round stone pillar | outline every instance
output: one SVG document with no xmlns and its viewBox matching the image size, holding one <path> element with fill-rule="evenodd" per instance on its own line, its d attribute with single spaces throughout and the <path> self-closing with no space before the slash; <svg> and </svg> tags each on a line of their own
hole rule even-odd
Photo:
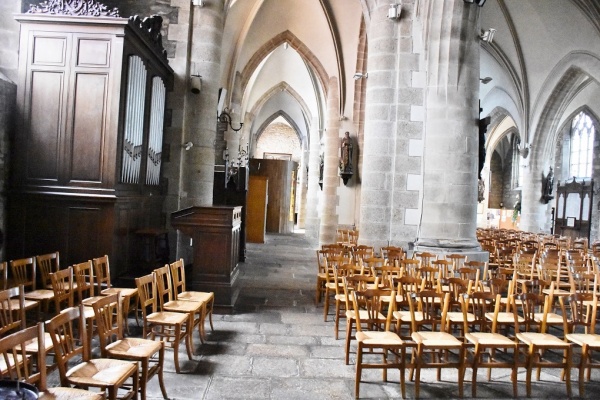
<svg viewBox="0 0 600 400">
<path fill-rule="evenodd" d="M 330 77 L 327 98 L 327 109 L 326 130 L 324 136 L 324 158 L 323 181 L 323 190 L 320 207 L 321 213 L 319 235 L 319 244 L 326 244 L 335 242 L 338 222 L 337 207 L 338 202 L 337 189 L 339 185 L 339 156 L 338 151 L 340 142 L 339 129 L 340 124 L 339 119 L 339 98 L 338 77 Z"/>
<path fill-rule="evenodd" d="M 320 224 L 318 211 L 319 209 L 319 199 L 321 190 L 319 185 L 320 171 L 320 133 L 318 120 L 314 119 L 311 123 L 309 133 L 310 138 L 309 147 L 308 170 L 308 183 L 306 197 L 306 209 L 305 234 L 314 244 L 318 244 L 319 230 Z"/>
<path fill-rule="evenodd" d="M 190 142 L 194 145 L 188 150 L 184 152 L 182 170 L 182 190 L 180 194 L 180 207 L 212 205 L 212 198 L 214 175 L 216 124 L 216 111 L 218 99 L 218 84 L 221 74 L 220 65 L 221 47 L 224 22 L 223 0 L 208 1 L 204 7 L 193 6 L 191 11 L 193 24 L 189 47 L 190 59 L 189 74 L 199 74 L 202 78 L 202 91 L 198 94 L 193 94 L 190 90 L 186 91 L 183 128 L 184 132 L 184 142 Z"/>
<path fill-rule="evenodd" d="M 542 232 L 546 223 L 547 216 L 546 214 L 548 206 L 542 204 L 540 201 L 542 190 L 542 179 L 539 178 L 543 175 L 544 167 L 548 167 L 548 161 L 543 159 L 534 151 L 530 151 L 529 157 L 522 161 L 524 165 L 522 169 L 521 210 L 521 214 L 519 230 L 531 232 Z"/>
<path fill-rule="evenodd" d="M 298 217 L 298 226 L 300 229 L 304 229 L 306 225 L 306 203 L 307 199 L 308 175 L 308 171 L 309 153 L 307 148 L 305 144 L 303 144 L 302 156 L 300 165 L 299 170 L 299 184 L 300 186 L 297 191 Z"/>
<path fill-rule="evenodd" d="M 433 0 L 429 2 L 428 20 L 424 21 L 427 68 L 427 77 L 425 99 L 425 133 L 423 155 L 423 168 L 424 180 L 422 213 L 417 244 L 418 248 L 465 249 L 478 250 L 479 246 L 475 235 L 476 225 L 478 178 L 478 122 L 479 114 L 478 97 L 479 77 L 478 8 L 461 0 Z"/>
</svg>

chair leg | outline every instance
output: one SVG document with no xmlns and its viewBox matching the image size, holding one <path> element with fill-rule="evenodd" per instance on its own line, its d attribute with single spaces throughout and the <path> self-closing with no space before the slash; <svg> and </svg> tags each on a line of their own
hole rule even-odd
<svg viewBox="0 0 600 400">
<path fill-rule="evenodd" d="M 336 300 L 335 322 L 334 328 L 335 338 L 337 341 L 338 337 L 339 328 L 340 312 L 341 307 L 340 305 L 340 301 Z"/>
<path fill-rule="evenodd" d="M 565 351 L 564 357 L 566 362 L 565 369 L 566 380 L 567 398 L 571 398 L 572 391 L 571 384 L 571 368 L 572 352 L 572 348 L 570 345 Z"/>
<path fill-rule="evenodd" d="M 355 389 L 355 398 L 359 398 L 360 380 L 361 382 L 362 374 L 362 347 L 360 343 L 359 343 L 357 348 L 356 365 Z"/>
<path fill-rule="evenodd" d="M 159 364 L 157 372 L 159 383 L 160 388 L 164 399 L 168 399 L 168 397 L 164 383 L 163 375 L 165 350 L 165 348 L 164 343 L 159 351 L 158 362 Z"/>
<path fill-rule="evenodd" d="M 479 344 L 476 344 L 475 347 L 473 356 L 472 371 L 472 397 L 476 398 L 477 380 L 477 375 L 479 362 L 480 356 L 481 358 Z"/>
<path fill-rule="evenodd" d="M 352 327 L 355 320 L 351 318 L 347 318 L 346 326 L 346 330 L 345 351 L 345 364 L 348 365 L 349 363 L 350 344 L 351 338 Z"/>
<path fill-rule="evenodd" d="M 587 352 L 587 345 L 583 345 L 582 347 L 580 364 L 579 365 L 579 396 L 583 398 L 585 394 L 584 395 L 585 388 L 584 390 L 584 385 L 586 369 L 587 357 L 588 357 Z M 566 376 L 566 372 L 565 370 L 565 374 Z"/>
<path fill-rule="evenodd" d="M 526 369 L 526 394 L 529 399 L 531 396 L 531 383 L 532 367 L 534 354 L 534 350 L 531 345 L 527 354 Z"/>
<path fill-rule="evenodd" d="M 182 326 L 178 325 L 175 328 L 175 337 L 173 343 L 174 357 L 174 361 L 176 372 L 176 373 L 180 373 L 179 359 L 178 355 L 179 351 L 180 338 L 181 334 L 181 327 Z M 187 341 L 187 336 L 185 340 Z"/>
<path fill-rule="evenodd" d="M 327 322 L 327 319 L 329 307 L 329 289 L 326 288 L 324 302 L 324 322 Z"/>
</svg>

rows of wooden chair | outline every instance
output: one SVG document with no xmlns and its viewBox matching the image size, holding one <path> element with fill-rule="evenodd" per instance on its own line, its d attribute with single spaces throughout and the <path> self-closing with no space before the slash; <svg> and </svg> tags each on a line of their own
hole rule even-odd
<svg viewBox="0 0 600 400">
<path fill-rule="evenodd" d="M 154 270 L 151 274 L 136 278 L 136 288 L 116 288 L 111 285 L 108 257 L 104 256 L 61 269 L 57 252 L 50 255 L 32 257 L 0 264 L 1 283 L 0 294 L 0 377 L 34 383 L 42 393 L 49 393 L 57 399 L 135 398 L 139 396 L 145 400 L 147 381 L 157 375 L 163 398 L 168 398 L 163 379 L 164 354 L 166 345 L 172 347 L 176 372 L 181 373 L 178 358 L 179 342 L 185 342 L 189 359 L 193 352 L 192 332 L 197 327 L 201 342 L 205 341 L 204 325 L 207 317 L 213 330 L 212 316 L 215 293 L 186 291 L 184 264 L 182 259 Z M 143 326 L 143 338 L 126 337 L 127 319 L 132 303 L 135 308 L 136 322 L 140 313 Z M 27 328 L 26 312 L 35 309 L 38 321 L 42 312 L 47 321 Z M 59 373 L 61 388 L 48 388 L 46 376 L 57 368 Z M 97 335 L 101 358 L 92 357 L 92 337 Z M 53 356 L 55 363 L 47 366 L 46 359 L 48 354 Z M 42 276 L 36 280 L 36 266 L 41 266 Z M 97 390 L 88 392 L 89 387 Z"/>
<path fill-rule="evenodd" d="M 317 303 L 323 298 L 325 321 L 328 317 L 330 301 L 335 305 L 334 335 L 337 340 L 342 321 L 346 320 L 345 351 L 346 365 L 350 363 L 351 345 L 356 340 L 356 378 L 355 395 L 359 396 L 362 370 L 366 368 L 383 368 L 383 380 L 387 380 L 387 369 L 400 370 L 401 396 L 405 397 L 405 372 L 414 383 L 415 396 L 419 398 L 421 369 L 436 368 L 438 381 L 442 367 L 458 370 L 458 394 L 462 397 L 466 369 L 471 369 L 472 397 L 476 396 L 478 369 L 487 368 L 489 382 L 492 368 L 510 369 L 514 396 L 518 397 L 517 372 L 521 369 L 525 370 L 526 395 L 531 396 L 532 371 L 537 370 L 537 381 L 543 368 L 559 368 L 565 383 L 567 396 L 571 397 L 571 368 L 579 369 L 579 394 L 584 397 L 585 379 L 589 380 L 591 368 L 600 367 L 594 353 L 600 349 L 600 339 L 595 325 L 600 279 L 594 264 L 568 254 L 555 260 L 547 253 L 539 253 L 525 250 L 514 253 L 506 262 L 491 265 L 486 262 L 470 261 L 462 254 L 439 256 L 429 253 L 415 253 L 410 260 L 405 255 L 390 260 L 385 249 L 364 258 L 345 247 L 330 245 L 317 250 L 319 282 L 317 288 Z M 585 270 L 576 268 L 585 264 Z"/>
</svg>

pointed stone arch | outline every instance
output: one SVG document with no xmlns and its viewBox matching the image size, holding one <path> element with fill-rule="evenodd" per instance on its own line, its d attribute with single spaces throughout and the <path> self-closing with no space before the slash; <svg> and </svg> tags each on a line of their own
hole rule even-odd
<svg viewBox="0 0 600 400">
<path fill-rule="evenodd" d="M 294 120 L 283 110 L 279 110 L 267 118 L 260 126 L 256 131 L 254 143 L 256 144 L 266 128 L 269 125 L 276 119 L 280 117 L 284 118 L 293 128 L 299 141 L 301 148 L 303 148 L 303 141 L 300 135 L 300 131 L 298 126 Z"/>
<path fill-rule="evenodd" d="M 241 74 L 242 91 L 245 91 L 247 85 L 253 73 L 264 59 L 274 50 L 279 46 L 287 42 L 293 49 L 297 51 L 319 80 L 322 89 L 326 94 L 329 77 L 324 67 L 319 60 L 305 44 L 290 31 L 287 30 L 277 35 L 267 42 L 254 53 L 244 68 Z"/>
</svg>

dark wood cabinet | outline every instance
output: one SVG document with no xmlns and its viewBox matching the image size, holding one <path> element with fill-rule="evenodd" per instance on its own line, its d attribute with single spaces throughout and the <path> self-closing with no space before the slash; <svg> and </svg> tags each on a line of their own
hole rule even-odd
<svg viewBox="0 0 600 400">
<path fill-rule="evenodd" d="M 108 254 L 115 278 L 126 272 L 134 272 L 139 252 L 135 233 L 141 229 L 165 227 L 166 218 L 162 211 L 164 199 L 160 175 L 166 94 L 172 86 L 173 73 L 151 27 L 157 25 L 154 19 L 22 14 L 15 17 L 21 24 L 17 128 L 12 141 L 12 168 L 8 200 L 8 223 L 7 250 L 9 259 L 58 250 L 65 265 Z"/>
<path fill-rule="evenodd" d="M 211 291 L 215 293 L 215 304 L 222 312 L 231 312 L 237 298 L 238 291 L 236 287 L 236 281 L 239 273 L 238 266 L 242 207 L 212 206 L 192 207 L 180 210 L 171 214 L 171 225 L 192 239 L 193 251 L 193 258 L 191 276 L 189 284 L 190 290 Z"/>
</svg>

